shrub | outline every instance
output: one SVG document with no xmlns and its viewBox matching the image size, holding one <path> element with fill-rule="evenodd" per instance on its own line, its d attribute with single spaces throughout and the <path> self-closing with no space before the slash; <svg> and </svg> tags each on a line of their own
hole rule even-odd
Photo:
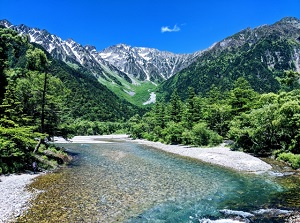
<svg viewBox="0 0 300 223">
<path fill-rule="evenodd" d="M 297 169 L 300 168 L 300 154 L 294 154 L 290 152 L 286 153 L 283 153 L 279 154 L 278 159 L 279 160 L 281 160 L 285 162 L 290 163 L 293 169 Z"/>
<path fill-rule="evenodd" d="M 182 133 L 184 130 L 184 128 L 181 123 L 176 123 L 172 121 L 170 123 L 169 121 L 167 128 L 164 129 L 165 137 L 165 142 L 168 144 L 178 144 L 182 143 Z"/>
<path fill-rule="evenodd" d="M 200 146 L 217 145 L 221 143 L 222 141 L 222 137 L 215 132 L 209 129 L 205 123 L 198 123 L 193 127 L 192 132 L 193 136 L 192 141 L 194 145 Z"/>
<path fill-rule="evenodd" d="M 9 169 L 7 164 L 5 163 L 0 163 L 1 168 L 0 166 L 1 172 L 1 173 L 5 174 L 9 172 Z"/>
</svg>

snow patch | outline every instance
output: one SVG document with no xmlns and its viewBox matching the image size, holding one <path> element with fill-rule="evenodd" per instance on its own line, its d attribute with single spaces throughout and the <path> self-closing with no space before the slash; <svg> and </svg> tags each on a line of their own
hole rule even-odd
<svg viewBox="0 0 300 223">
<path fill-rule="evenodd" d="M 75 42 L 72 40 L 69 41 L 71 42 L 67 41 L 66 42 L 67 46 L 68 45 L 72 52 L 75 56 L 77 58 L 78 62 L 80 62 L 81 65 L 82 63 L 80 56 L 76 51 L 75 49 L 74 51 L 74 46 Z"/>
<path fill-rule="evenodd" d="M 108 52 L 110 53 L 99 53 L 99 56 L 103 58 L 104 59 L 105 59 L 109 58 L 112 54 L 112 52 Z"/>
<path fill-rule="evenodd" d="M 156 95 L 153 91 L 152 93 L 151 91 L 149 100 L 143 103 L 143 105 L 147 105 L 153 103 L 157 102 L 156 101 Z"/>
<path fill-rule="evenodd" d="M 35 42 L 36 41 L 34 36 L 30 34 L 29 33 L 30 41 L 31 42 Z"/>
<path fill-rule="evenodd" d="M 128 91 L 124 89 L 122 90 L 131 96 L 134 96 L 135 94 L 136 93 L 132 91 Z"/>
<path fill-rule="evenodd" d="M 50 54 L 55 47 L 52 43 L 51 43 L 49 46 L 49 48 L 48 52 L 50 52 Z"/>
</svg>

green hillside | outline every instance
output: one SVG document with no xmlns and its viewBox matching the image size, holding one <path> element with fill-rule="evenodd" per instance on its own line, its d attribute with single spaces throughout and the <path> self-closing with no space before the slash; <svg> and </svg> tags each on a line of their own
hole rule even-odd
<svg viewBox="0 0 300 223">
<path fill-rule="evenodd" d="M 113 71 L 106 69 L 106 75 L 109 74 L 109 77 L 105 78 L 101 77 L 98 78 L 98 81 L 109 89 L 113 92 L 120 98 L 125 100 L 139 107 L 143 108 L 148 107 L 143 105 L 143 103 L 147 101 L 149 99 L 150 93 L 151 92 L 155 91 L 156 87 L 156 86 L 153 82 L 149 81 L 141 81 L 136 78 L 132 77 L 134 81 L 130 82 L 123 78 Z"/>
<path fill-rule="evenodd" d="M 280 87 L 279 81 L 283 76 L 285 70 L 296 70 L 294 61 L 296 56 L 300 49 L 300 29 L 293 25 L 294 20 L 299 24 L 299 20 L 292 18 L 288 18 L 270 26 L 265 26 L 252 30 L 248 29 L 227 38 L 208 50 L 202 55 L 191 65 L 163 83 L 159 88 L 159 93 L 168 100 L 172 92 L 176 89 L 181 98 L 187 98 L 187 87 L 193 87 L 196 93 L 206 95 L 213 85 L 223 91 L 232 89 L 234 81 L 243 76 L 250 84 L 254 90 L 261 93 L 266 92 L 277 92 Z"/>
</svg>

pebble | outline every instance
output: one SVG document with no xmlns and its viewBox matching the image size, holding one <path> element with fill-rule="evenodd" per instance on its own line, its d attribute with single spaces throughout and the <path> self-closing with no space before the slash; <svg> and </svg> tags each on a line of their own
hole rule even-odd
<svg viewBox="0 0 300 223">
<path fill-rule="evenodd" d="M 272 166 L 258 158 L 246 153 L 238 151 L 233 151 L 228 148 L 225 143 L 224 143 L 219 146 L 207 148 L 207 147 L 202 148 L 200 147 L 190 147 L 178 145 L 168 145 L 158 142 L 152 142 L 150 141 L 137 139 L 132 141 L 141 144 L 153 147 L 161 150 L 179 155 L 196 159 L 213 164 L 214 164 L 228 168 L 243 172 L 263 173 L 272 169 Z"/>
<path fill-rule="evenodd" d="M 26 190 L 26 186 L 35 178 L 40 174 L 22 174 L 20 175 L 0 176 L 0 189 L 1 193 L 0 200 L 0 223 L 5 223 L 12 222 L 24 212 L 29 206 L 29 201 L 33 198 L 36 193 L 30 192 Z"/>
</svg>

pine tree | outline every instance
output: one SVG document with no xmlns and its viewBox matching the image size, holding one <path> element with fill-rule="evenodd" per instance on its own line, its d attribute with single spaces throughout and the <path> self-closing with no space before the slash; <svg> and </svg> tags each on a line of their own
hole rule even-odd
<svg viewBox="0 0 300 223">
<path fill-rule="evenodd" d="M 186 124 L 188 129 L 192 129 L 193 125 L 199 121 L 200 119 L 201 114 L 200 105 L 198 102 L 197 97 L 195 93 L 194 88 L 190 87 L 188 89 L 188 98 L 186 102 L 186 109 L 184 117 L 185 121 Z"/>
<path fill-rule="evenodd" d="M 182 104 L 179 96 L 176 90 L 172 93 L 170 101 L 170 120 L 175 122 L 176 123 L 180 122 L 181 121 L 182 113 Z"/>
</svg>

